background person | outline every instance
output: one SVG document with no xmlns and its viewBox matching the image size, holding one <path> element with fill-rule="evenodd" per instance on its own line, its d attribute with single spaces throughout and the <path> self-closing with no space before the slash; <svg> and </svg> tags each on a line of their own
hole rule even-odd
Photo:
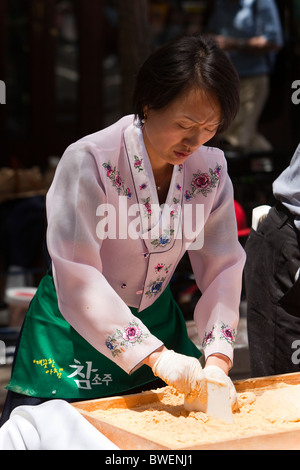
<svg viewBox="0 0 300 470">
<path fill-rule="evenodd" d="M 247 302 L 247 326 L 249 342 L 249 351 L 251 372 L 252 376 L 265 376 L 295 372 L 299 372 L 299 350 L 300 324 L 300 297 L 299 293 L 300 281 L 299 277 L 300 257 L 300 199 L 299 192 L 300 170 L 300 144 L 289 165 L 273 183 L 273 192 L 276 202 L 267 215 L 258 226 L 256 231 L 252 229 L 245 247 L 247 255 L 247 260 L 245 270 L 245 283 Z"/>
<path fill-rule="evenodd" d="M 270 76 L 276 53 L 283 45 L 283 38 L 280 20 L 275 0 L 214 0 L 214 7 L 209 20 L 207 28 L 221 48 L 227 52 L 240 77 L 241 88 L 240 95 L 240 108 L 236 118 L 230 128 L 223 136 L 225 141 L 234 149 L 248 151 L 272 151 L 272 144 L 258 131 L 258 122 L 269 94 L 269 88 Z"/>
</svg>

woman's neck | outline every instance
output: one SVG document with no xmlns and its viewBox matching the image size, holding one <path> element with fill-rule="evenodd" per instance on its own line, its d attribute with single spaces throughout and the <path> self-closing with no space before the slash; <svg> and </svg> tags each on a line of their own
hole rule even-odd
<svg viewBox="0 0 300 470">
<path fill-rule="evenodd" d="M 145 132 L 145 128 L 143 128 L 143 134 L 144 142 L 149 158 L 153 174 L 160 203 L 164 203 L 168 193 L 170 182 L 172 177 L 173 171 L 174 166 L 159 157 L 155 152 L 147 138 L 147 133 Z"/>
<path fill-rule="evenodd" d="M 155 169 L 152 168 L 156 186 L 159 202 L 160 204 L 165 203 L 168 193 L 173 171 L 173 165 L 167 163 L 166 165 L 158 167 Z"/>
</svg>

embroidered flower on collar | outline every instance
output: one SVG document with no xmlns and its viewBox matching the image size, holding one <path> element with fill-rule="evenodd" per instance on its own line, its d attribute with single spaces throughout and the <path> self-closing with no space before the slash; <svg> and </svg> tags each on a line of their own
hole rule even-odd
<svg viewBox="0 0 300 470">
<path fill-rule="evenodd" d="M 144 161 L 138 157 L 139 156 L 134 155 L 134 168 L 137 168 L 139 172 L 142 171 L 143 171 L 142 165 L 142 161 Z"/>
<path fill-rule="evenodd" d="M 148 218 L 151 216 L 152 212 L 151 206 L 150 197 L 149 197 L 145 199 L 142 199 L 142 202 L 144 206 L 145 214 Z"/>
<path fill-rule="evenodd" d="M 137 344 L 141 344 L 145 338 L 149 337 L 149 333 L 144 333 L 138 322 L 136 320 L 132 320 L 124 330 L 117 329 L 114 334 L 107 336 L 105 343 L 106 347 L 111 351 L 113 357 L 121 354 L 126 351 L 129 347 L 133 347 Z"/>
<path fill-rule="evenodd" d="M 168 273 L 170 268 L 173 265 L 171 264 L 167 266 L 163 263 L 158 263 L 156 267 L 155 265 L 155 269 L 154 267 L 156 273 L 158 273 L 163 270 L 167 273 Z"/>
<path fill-rule="evenodd" d="M 156 296 L 162 290 L 163 282 L 165 281 L 166 277 L 158 277 L 153 281 L 152 280 L 148 286 L 148 290 L 144 293 L 149 297 Z M 157 274 L 161 272 L 163 272 L 167 274 L 169 273 L 169 270 L 172 265 L 173 264 L 169 264 L 168 266 L 164 263 L 158 263 L 154 268 L 154 269 Z"/>
<path fill-rule="evenodd" d="M 228 342 L 233 348 L 234 344 L 236 335 L 236 330 L 225 324 L 225 323 L 221 322 L 221 326 L 218 327 L 215 323 L 210 331 L 206 332 L 205 333 L 202 343 L 202 347 L 204 348 L 214 342 L 217 336 L 221 340 Z"/>
<path fill-rule="evenodd" d="M 151 244 L 154 245 L 155 248 L 159 247 L 163 247 L 171 242 L 171 236 L 173 235 L 174 231 L 174 229 L 169 229 L 171 228 L 164 230 L 164 233 L 157 238 L 152 241 Z"/>
<path fill-rule="evenodd" d="M 173 203 L 170 208 L 170 216 L 173 217 L 178 217 L 178 213 L 181 208 L 181 206 L 179 206 L 180 200 L 174 197 L 173 199 Z"/>
<path fill-rule="evenodd" d="M 200 193 L 205 197 L 212 191 L 212 189 L 216 187 L 220 177 L 220 173 L 222 168 L 218 163 L 215 168 L 213 171 L 210 167 L 209 169 L 209 173 L 202 172 L 201 173 L 199 169 L 198 172 L 193 174 L 193 178 L 191 182 L 191 189 L 185 191 L 185 196 L 186 200 L 188 200 Z"/>
<path fill-rule="evenodd" d="M 150 281 L 152 282 L 148 285 L 148 289 L 145 293 L 145 295 L 147 295 L 149 297 L 155 296 L 161 291 L 163 283 L 164 282 L 166 278 L 164 277 L 160 277 L 155 280 L 156 281 Z"/>
<path fill-rule="evenodd" d="M 110 162 L 106 163 L 101 164 L 106 170 L 106 175 L 110 180 L 112 184 L 113 187 L 115 187 L 119 195 L 122 194 L 128 197 L 129 198 L 131 198 L 131 192 L 130 188 L 126 188 L 124 184 L 124 180 L 121 177 L 119 172 L 116 168 L 111 166 Z"/>
</svg>

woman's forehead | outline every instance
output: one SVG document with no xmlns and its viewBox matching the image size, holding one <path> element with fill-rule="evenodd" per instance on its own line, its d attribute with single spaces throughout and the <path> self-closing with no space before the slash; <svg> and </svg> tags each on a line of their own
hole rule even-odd
<svg viewBox="0 0 300 470">
<path fill-rule="evenodd" d="M 171 103 L 170 108 L 172 112 L 181 117 L 193 121 L 198 124 L 200 124 L 209 120 L 213 122 L 210 123 L 216 125 L 220 124 L 221 118 L 221 107 L 217 98 L 212 94 L 200 89 L 191 89 L 191 90 L 177 98 Z"/>
</svg>

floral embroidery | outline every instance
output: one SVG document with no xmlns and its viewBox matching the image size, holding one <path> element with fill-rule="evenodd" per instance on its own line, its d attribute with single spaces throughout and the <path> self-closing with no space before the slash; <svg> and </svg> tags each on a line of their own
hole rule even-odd
<svg viewBox="0 0 300 470">
<path fill-rule="evenodd" d="M 185 195 L 186 200 L 188 200 L 200 193 L 205 197 L 212 191 L 212 189 L 216 187 L 220 177 L 220 173 L 222 168 L 218 163 L 213 171 L 210 167 L 209 169 L 209 173 L 203 173 L 199 170 L 197 173 L 193 174 L 193 178 L 191 184 L 191 190 L 186 190 Z"/>
<path fill-rule="evenodd" d="M 155 296 L 161 291 L 164 280 L 165 281 L 166 277 L 158 277 L 156 280 L 152 281 L 148 285 L 148 289 L 145 293 L 148 297 L 152 297 L 153 295 Z M 169 272 L 169 270 L 172 265 L 173 264 L 165 265 L 165 263 L 158 263 L 154 268 L 154 269 L 156 273 L 160 273 L 162 271 L 166 273 L 167 275 Z"/>
<path fill-rule="evenodd" d="M 142 161 L 144 161 L 138 157 L 139 156 L 134 155 L 134 160 L 135 160 L 134 164 L 134 168 L 137 168 L 139 172 L 142 171 L 143 171 L 142 165 Z"/>
<path fill-rule="evenodd" d="M 166 278 L 164 277 L 158 278 L 158 279 L 152 282 L 148 285 L 148 291 L 146 291 L 145 295 L 147 295 L 149 297 L 155 296 L 161 291 L 163 283 L 164 282 Z"/>
<path fill-rule="evenodd" d="M 142 199 L 142 202 L 144 206 L 145 211 L 145 215 L 149 218 L 151 216 L 152 212 L 150 200 L 150 197 L 149 197 L 145 199 Z"/>
<path fill-rule="evenodd" d="M 221 334 L 220 338 L 221 340 L 225 340 L 230 344 L 233 346 L 235 341 L 236 333 L 235 329 L 234 329 L 223 323 L 222 322 L 221 330 Z"/>
<path fill-rule="evenodd" d="M 173 203 L 171 207 L 170 216 L 174 218 L 174 217 L 177 218 L 178 216 L 179 207 L 182 208 L 179 206 L 180 200 L 174 197 L 173 199 Z"/>
<path fill-rule="evenodd" d="M 143 340 L 149 336 L 149 334 L 143 332 L 136 320 L 132 320 L 129 324 L 123 331 L 119 329 L 112 335 L 107 336 L 105 343 L 106 347 L 111 351 L 113 357 L 121 354 L 126 351 L 129 347 L 133 347 L 137 344 L 141 344 Z"/>
<path fill-rule="evenodd" d="M 173 265 L 171 264 L 167 266 L 163 263 L 158 263 L 156 267 L 155 265 L 155 269 L 154 267 L 156 273 L 158 273 L 162 270 L 163 270 L 167 273 L 168 273 L 170 268 Z"/>
<path fill-rule="evenodd" d="M 138 189 L 142 190 L 147 188 L 147 184 L 144 183 L 138 187 L 140 188 Z"/>
<path fill-rule="evenodd" d="M 205 332 L 204 338 L 202 342 L 202 347 L 205 347 L 211 344 L 215 341 L 217 334 L 219 338 L 219 339 L 227 341 L 233 348 L 235 340 L 236 334 L 236 330 L 230 327 L 224 323 L 222 322 L 220 327 L 218 328 L 215 324 L 213 327 L 209 332 Z"/>
<path fill-rule="evenodd" d="M 186 200 L 187 200 L 191 199 L 192 195 L 191 194 L 188 190 L 186 190 L 185 195 Z"/>
<path fill-rule="evenodd" d="M 109 178 L 111 182 L 113 187 L 115 187 L 119 195 L 122 194 L 128 197 L 129 198 L 131 198 L 131 193 L 130 188 L 126 188 L 124 184 L 124 182 L 116 168 L 116 167 L 113 168 L 110 163 L 110 162 L 106 163 L 102 163 L 104 164 L 102 165 L 106 170 L 106 176 Z"/>
<path fill-rule="evenodd" d="M 151 244 L 155 246 L 155 248 L 164 246 L 171 242 L 171 235 L 173 235 L 174 231 L 174 229 L 166 229 L 162 235 L 151 242 Z"/>
<path fill-rule="evenodd" d="M 155 270 L 157 273 L 161 271 L 160 270 L 164 268 L 164 266 L 165 266 L 163 262 L 162 264 L 160 263 L 159 262 L 155 268 Z"/>
<path fill-rule="evenodd" d="M 179 173 L 181 173 L 183 168 L 183 164 L 180 164 L 179 167 Z"/>
<path fill-rule="evenodd" d="M 215 338 L 214 333 L 214 328 L 216 327 L 213 327 L 209 332 L 205 332 L 204 338 L 202 343 L 202 347 L 208 346 L 210 344 L 214 342 Z"/>
</svg>

